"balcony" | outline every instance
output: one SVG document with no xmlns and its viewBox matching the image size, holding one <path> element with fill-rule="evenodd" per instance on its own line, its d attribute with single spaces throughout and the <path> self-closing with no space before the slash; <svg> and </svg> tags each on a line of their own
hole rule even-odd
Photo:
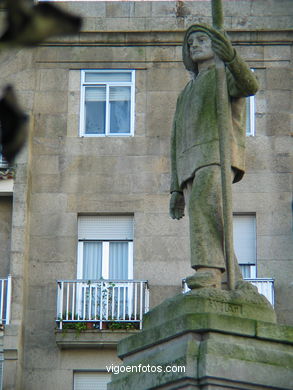
<svg viewBox="0 0 293 390">
<path fill-rule="evenodd" d="M 268 278 L 257 278 L 251 279 L 245 278 L 244 280 L 249 282 L 255 286 L 257 287 L 259 293 L 265 296 L 272 306 L 274 306 L 274 279 Z M 182 287 L 183 293 L 185 293 L 190 290 L 189 289 L 187 285 L 183 279 L 182 283 Z"/>
<path fill-rule="evenodd" d="M 103 330 L 107 329 L 114 330 L 122 329 L 130 330 L 141 329 L 143 314 L 149 310 L 149 291 L 147 281 L 135 280 L 63 280 L 57 282 L 57 306 L 56 321 L 59 329 L 76 329 L 83 330 L 88 329 Z"/>
<path fill-rule="evenodd" d="M 0 281 L 0 324 L 3 325 L 8 325 L 10 321 L 10 317 L 11 297 L 11 276 L 6 277 L 8 278 L 1 278 Z"/>
</svg>

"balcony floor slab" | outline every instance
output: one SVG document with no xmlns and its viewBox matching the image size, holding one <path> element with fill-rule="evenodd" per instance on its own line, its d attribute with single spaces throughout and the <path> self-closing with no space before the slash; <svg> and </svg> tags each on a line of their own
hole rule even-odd
<svg viewBox="0 0 293 390">
<path fill-rule="evenodd" d="M 118 342 L 124 338 L 129 336 L 140 332 L 137 330 L 113 330 L 87 330 L 80 332 L 73 330 L 56 330 L 55 334 L 57 346 L 61 349 L 82 349 L 86 348 L 97 349 L 116 349 Z"/>
</svg>

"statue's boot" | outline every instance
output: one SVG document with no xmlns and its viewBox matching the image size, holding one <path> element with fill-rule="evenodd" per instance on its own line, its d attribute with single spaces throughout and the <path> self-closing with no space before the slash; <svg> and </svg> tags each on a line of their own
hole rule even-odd
<svg viewBox="0 0 293 390">
<path fill-rule="evenodd" d="M 199 268 L 195 274 L 191 276 L 186 278 L 186 282 L 188 286 L 190 289 L 209 288 L 221 288 L 221 284 L 222 274 L 221 270 L 217 268 Z"/>
</svg>

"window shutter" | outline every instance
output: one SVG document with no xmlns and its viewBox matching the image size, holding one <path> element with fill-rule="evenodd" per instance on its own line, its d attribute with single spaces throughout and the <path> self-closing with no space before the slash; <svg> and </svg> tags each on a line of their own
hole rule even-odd
<svg viewBox="0 0 293 390">
<path fill-rule="evenodd" d="M 90 102 L 95 101 L 93 102 L 101 101 L 105 101 L 106 99 L 106 87 L 86 87 L 85 90 L 85 100 L 86 102 Z"/>
<path fill-rule="evenodd" d="M 110 101 L 129 101 L 130 99 L 130 87 L 110 87 L 110 91 L 109 96 Z"/>
<path fill-rule="evenodd" d="M 76 372 L 74 375 L 74 390 L 107 390 L 107 383 L 109 383 L 111 379 L 111 374 L 102 372 Z"/>
<path fill-rule="evenodd" d="M 132 80 L 132 76 L 131 72 L 112 72 L 114 73 L 108 72 L 86 72 L 85 75 L 85 82 L 90 82 L 94 83 L 99 82 L 131 82 Z"/>
<path fill-rule="evenodd" d="M 256 219 L 254 215 L 233 215 L 233 226 L 234 244 L 234 248 L 239 264 L 256 264 Z"/>
<path fill-rule="evenodd" d="M 79 240 L 133 240 L 133 216 L 80 216 L 78 223 L 78 236 Z"/>
</svg>

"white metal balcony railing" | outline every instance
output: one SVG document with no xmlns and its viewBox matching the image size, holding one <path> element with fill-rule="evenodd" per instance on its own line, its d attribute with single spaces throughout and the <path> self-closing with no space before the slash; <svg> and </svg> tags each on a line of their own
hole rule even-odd
<svg viewBox="0 0 293 390">
<path fill-rule="evenodd" d="M 252 279 L 244 279 L 247 281 L 251 283 L 255 286 L 257 287 L 259 293 L 265 296 L 272 306 L 274 306 L 274 279 L 270 278 L 256 278 Z"/>
<path fill-rule="evenodd" d="M 257 287 L 259 293 L 265 296 L 270 303 L 274 306 L 274 279 L 270 278 L 256 278 L 252 279 L 248 278 L 244 278 L 244 280 L 249 282 L 255 286 Z M 182 282 L 182 286 L 183 292 L 184 293 L 188 292 L 190 290 L 185 282 L 185 278 Z"/>
<path fill-rule="evenodd" d="M 135 280 L 95 280 L 91 281 L 87 280 L 61 280 L 57 282 L 57 313 L 56 320 L 61 330 L 64 323 L 73 323 L 77 322 L 94 323 L 96 329 L 103 329 L 103 324 L 116 322 L 137 324 L 141 330 L 143 314 L 149 310 L 149 291 L 147 281 Z"/>
<path fill-rule="evenodd" d="M 0 324 L 3 325 L 8 325 L 10 321 L 10 317 L 11 297 L 11 277 L 10 275 L 6 278 L 1 278 L 0 281 Z"/>
</svg>

